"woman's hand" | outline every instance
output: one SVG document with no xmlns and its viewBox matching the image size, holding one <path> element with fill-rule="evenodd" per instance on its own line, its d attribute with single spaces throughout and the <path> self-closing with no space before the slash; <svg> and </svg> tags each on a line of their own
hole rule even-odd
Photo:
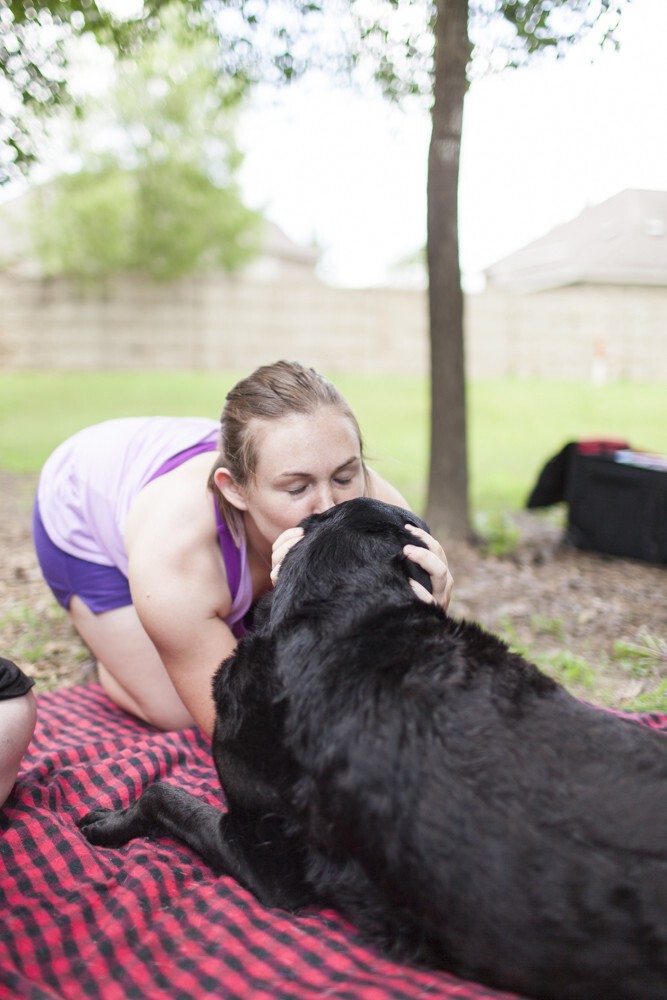
<svg viewBox="0 0 667 1000">
<path fill-rule="evenodd" d="M 429 533 L 408 523 L 406 528 L 426 544 L 427 548 L 417 545 L 407 545 L 404 549 L 404 554 L 427 573 L 431 579 L 432 594 L 415 580 L 409 580 L 414 591 L 425 603 L 436 603 L 446 611 L 449 605 L 453 588 L 453 579 L 449 570 L 446 556 L 440 544 Z M 289 550 L 303 537 L 304 531 L 299 526 L 286 530 L 277 538 L 272 547 L 272 559 L 271 582 L 275 586 L 283 559 Z"/>
<path fill-rule="evenodd" d="M 272 567 L 270 575 L 273 586 L 275 586 L 283 559 L 292 546 L 302 538 L 304 533 L 303 528 L 297 527 L 287 529 L 279 535 L 273 544 L 272 551 Z"/>
<path fill-rule="evenodd" d="M 439 605 L 446 611 L 449 605 L 453 588 L 453 579 L 449 570 L 446 556 L 440 544 L 432 536 L 422 529 L 410 524 L 406 524 L 406 528 L 414 535 L 425 543 L 427 548 L 416 545 L 408 545 L 404 547 L 404 554 L 430 576 L 433 594 L 429 593 L 426 588 L 414 580 L 410 580 L 410 584 L 419 598 L 427 603 L 434 603 Z"/>
</svg>

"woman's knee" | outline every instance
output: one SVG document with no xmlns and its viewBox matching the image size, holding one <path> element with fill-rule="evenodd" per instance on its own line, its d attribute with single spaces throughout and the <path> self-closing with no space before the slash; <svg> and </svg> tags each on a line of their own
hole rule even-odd
<svg viewBox="0 0 667 1000">
<path fill-rule="evenodd" d="M 163 730 L 178 729 L 193 725 L 194 721 L 178 695 L 154 645 L 145 631 L 132 604 L 96 616 L 79 598 L 74 597 L 69 608 L 70 619 L 98 662 L 98 678 L 107 695 L 124 710 Z"/>
</svg>

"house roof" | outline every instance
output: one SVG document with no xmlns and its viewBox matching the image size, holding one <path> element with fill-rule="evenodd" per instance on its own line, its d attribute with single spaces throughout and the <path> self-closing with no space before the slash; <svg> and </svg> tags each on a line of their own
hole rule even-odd
<svg viewBox="0 0 667 1000">
<path fill-rule="evenodd" d="M 667 285 L 667 191 L 627 189 L 599 204 L 588 207 L 576 218 L 556 227 L 544 236 L 493 264 L 485 272 L 488 282 L 493 286 L 519 292 L 535 291 L 582 283 L 605 284 Z"/>
</svg>

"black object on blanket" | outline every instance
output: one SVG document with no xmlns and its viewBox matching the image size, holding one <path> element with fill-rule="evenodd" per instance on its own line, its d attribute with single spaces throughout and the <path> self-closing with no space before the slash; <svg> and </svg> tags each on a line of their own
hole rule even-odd
<svg viewBox="0 0 667 1000">
<path fill-rule="evenodd" d="M 7 700 L 23 696 L 31 689 L 34 684 L 34 680 L 26 675 L 14 662 L 0 656 L 0 700 Z"/>
<path fill-rule="evenodd" d="M 258 608 L 257 628 L 220 667 L 215 684 L 217 718 L 213 752 L 230 808 L 226 815 L 163 782 L 148 789 L 132 807 L 121 812 L 94 811 L 80 824 L 92 843 L 118 848 L 130 837 L 167 833 L 182 838 L 217 870 L 234 876 L 266 905 L 296 908 L 306 903 L 335 906 L 372 942 L 395 957 L 418 961 L 542 1000 L 664 1000 L 667 993 L 667 745 L 662 737 L 575 700 L 566 690 L 475 624 L 450 620 L 439 607 L 418 600 L 407 581 L 416 571 L 401 550 L 413 538 L 404 527 L 415 515 L 362 497 L 305 520 L 305 537 L 286 556 L 275 590 Z"/>
</svg>

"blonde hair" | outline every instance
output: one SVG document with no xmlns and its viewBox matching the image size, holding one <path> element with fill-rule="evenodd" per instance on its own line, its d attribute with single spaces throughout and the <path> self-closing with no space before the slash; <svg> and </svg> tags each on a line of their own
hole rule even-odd
<svg viewBox="0 0 667 1000">
<path fill-rule="evenodd" d="M 250 375 L 236 384 L 227 395 L 221 418 L 221 443 L 220 450 L 210 474 L 208 485 L 213 491 L 220 513 L 230 528 L 237 542 L 242 532 L 241 514 L 221 493 L 214 484 L 214 476 L 217 469 L 225 467 L 239 486 L 246 486 L 256 474 L 258 455 L 256 437 L 252 424 L 254 420 L 267 421 L 278 420 L 294 414 L 311 414 L 323 406 L 333 407 L 350 420 L 358 436 L 362 458 L 365 485 L 368 490 L 368 471 L 363 460 L 363 441 L 358 423 L 348 403 L 333 384 L 312 369 L 295 362 L 282 360 L 270 365 L 261 366 Z"/>
</svg>

